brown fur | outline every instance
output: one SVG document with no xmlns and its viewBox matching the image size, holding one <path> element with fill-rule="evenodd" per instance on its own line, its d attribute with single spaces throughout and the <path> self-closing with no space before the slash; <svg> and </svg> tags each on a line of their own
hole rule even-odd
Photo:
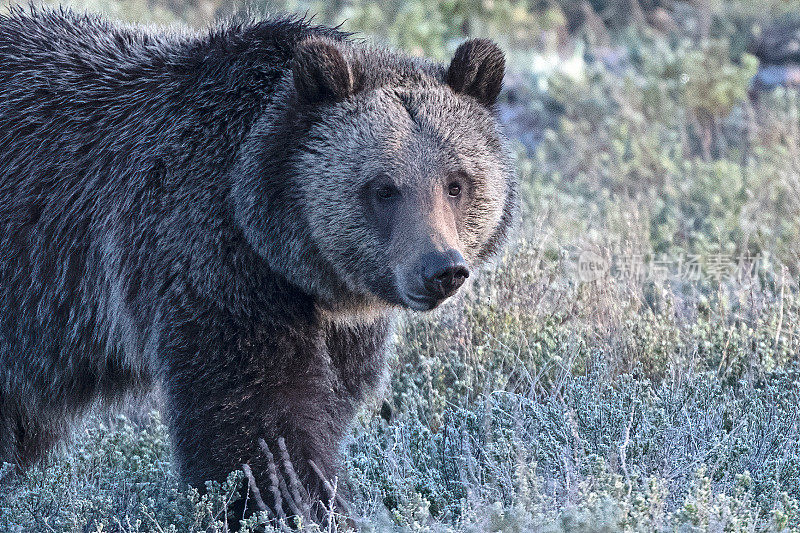
<svg viewBox="0 0 800 533">
<path fill-rule="evenodd" d="M 161 382 L 178 465 L 186 480 L 199 486 L 249 462 L 256 483 L 267 485 L 268 464 L 257 443 L 262 438 L 273 451 L 281 437 L 311 498 L 325 496 L 323 478 L 336 476 L 338 447 L 359 405 L 374 391 L 384 371 L 384 351 L 394 308 L 431 309 L 457 290 L 466 275 L 499 247 L 510 227 L 516 202 L 512 165 L 492 109 L 503 77 L 502 53 L 488 40 L 463 44 L 449 67 L 350 42 L 338 32 L 289 20 L 255 22 L 186 37 L 115 26 L 101 19 L 62 11 L 15 11 L 0 18 L 0 284 L 0 459 L 24 468 L 40 458 L 80 414 L 99 401 L 111 402 Z"/>
</svg>

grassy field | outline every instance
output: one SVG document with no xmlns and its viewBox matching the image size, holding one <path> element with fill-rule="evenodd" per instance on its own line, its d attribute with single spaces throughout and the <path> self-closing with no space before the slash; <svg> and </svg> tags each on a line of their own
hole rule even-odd
<svg viewBox="0 0 800 533">
<path fill-rule="evenodd" d="M 800 94 L 787 87 L 755 94 L 749 88 L 760 62 L 745 51 L 748 40 L 772 19 L 800 7 L 796 2 L 775 1 L 755 10 L 749 2 L 675 3 L 668 32 L 637 21 L 585 26 L 567 37 L 570 2 L 466 1 L 289 3 L 265 7 L 319 13 L 320 22 L 336 23 L 411 52 L 446 58 L 467 35 L 493 36 L 509 53 L 509 74 L 500 110 L 516 143 L 523 211 L 512 246 L 455 301 L 434 315 L 406 315 L 397 329 L 387 392 L 362 412 L 344 449 L 353 507 L 365 531 L 432 532 L 800 531 Z M 221 531 L 225 506 L 241 473 L 202 496 L 181 484 L 171 466 L 168 436 L 158 414 L 136 409 L 127 418 L 98 415 L 80 429 L 64 451 L 0 491 L 0 531 Z M 235 6 L 211 3 L 99 2 L 74 4 L 128 20 L 200 26 L 213 15 L 235 12 Z M 392 418 L 378 416 L 383 403 L 391 407 Z"/>
</svg>

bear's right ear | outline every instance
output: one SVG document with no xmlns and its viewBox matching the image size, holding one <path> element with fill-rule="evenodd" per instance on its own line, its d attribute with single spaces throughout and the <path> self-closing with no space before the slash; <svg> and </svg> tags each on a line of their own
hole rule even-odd
<svg viewBox="0 0 800 533">
<path fill-rule="evenodd" d="M 353 73 L 350 66 L 335 42 L 322 38 L 312 37 L 300 43 L 295 52 L 292 63 L 294 84 L 299 95 L 304 101 L 314 104 L 330 101 L 341 100 L 352 94 L 354 86 Z"/>
</svg>

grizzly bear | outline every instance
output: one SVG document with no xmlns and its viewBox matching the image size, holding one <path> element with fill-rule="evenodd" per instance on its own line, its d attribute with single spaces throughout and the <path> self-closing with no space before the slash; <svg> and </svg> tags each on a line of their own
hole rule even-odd
<svg viewBox="0 0 800 533">
<path fill-rule="evenodd" d="M 387 340 L 397 309 L 431 310 L 456 292 L 473 270 L 493 254 L 506 238 L 515 210 L 515 180 L 510 154 L 493 109 L 502 85 L 505 56 L 493 42 L 477 39 L 461 44 L 448 66 L 370 46 L 335 30 L 292 18 L 229 24 L 204 33 L 170 32 L 112 24 L 98 17 L 59 10 L 13 8 L 0 18 L 0 460 L 23 469 L 36 461 L 61 438 L 75 420 L 95 405 L 109 405 L 159 384 L 179 469 L 186 482 L 201 486 L 247 464 L 257 487 L 270 486 L 266 448 L 287 453 L 310 498 L 325 497 L 326 483 L 337 475 L 337 450 L 358 408 L 381 382 Z M 267 489 L 260 491 L 274 513 L 279 504 Z"/>
</svg>

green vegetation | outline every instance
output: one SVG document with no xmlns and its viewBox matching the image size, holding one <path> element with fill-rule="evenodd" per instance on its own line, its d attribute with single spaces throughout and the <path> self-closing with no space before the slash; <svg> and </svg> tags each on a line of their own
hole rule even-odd
<svg viewBox="0 0 800 533">
<path fill-rule="evenodd" d="M 344 449 L 352 504 L 366 531 L 439 532 L 800 531 L 800 123 L 800 95 L 789 88 L 747 97 L 759 61 L 744 51 L 749 32 L 797 3 L 774 1 L 755 11 L 749 1 L 683 3 L 669 35 L 632 20 L 616 27 L 587 25 L 566 38 L 570 2 L 396 0 L 288 3 L 257 8 L 318 12 L 322 22 L 339 23 L 405 49 L 444 59 L 467 35 L 492 35 L 509 50 L 509 89 L 502 106 L 541 119 L 540 143 L 517 144 L 523 213 L 514 245 L 455 302 L 435 315 L 405 317 L 397 331 L 391 378 L 384 397 L 394 410 L 390 422 L 378 416 L 379 402 L 363 413 Z M 157 414 L 130 419 L 94 417 L 63 453 L 13 482 L 0 493 L 0 531 L 221 531 L 231 490 L 243 477 L 239 473 L 201 497 L 181 484 L 171 466 L 167 433 Z M 131 20 L 205 22 L 212 13 L 233 13 L 231 4 L 123 1 L 79 4 Z"/>
</svg>

